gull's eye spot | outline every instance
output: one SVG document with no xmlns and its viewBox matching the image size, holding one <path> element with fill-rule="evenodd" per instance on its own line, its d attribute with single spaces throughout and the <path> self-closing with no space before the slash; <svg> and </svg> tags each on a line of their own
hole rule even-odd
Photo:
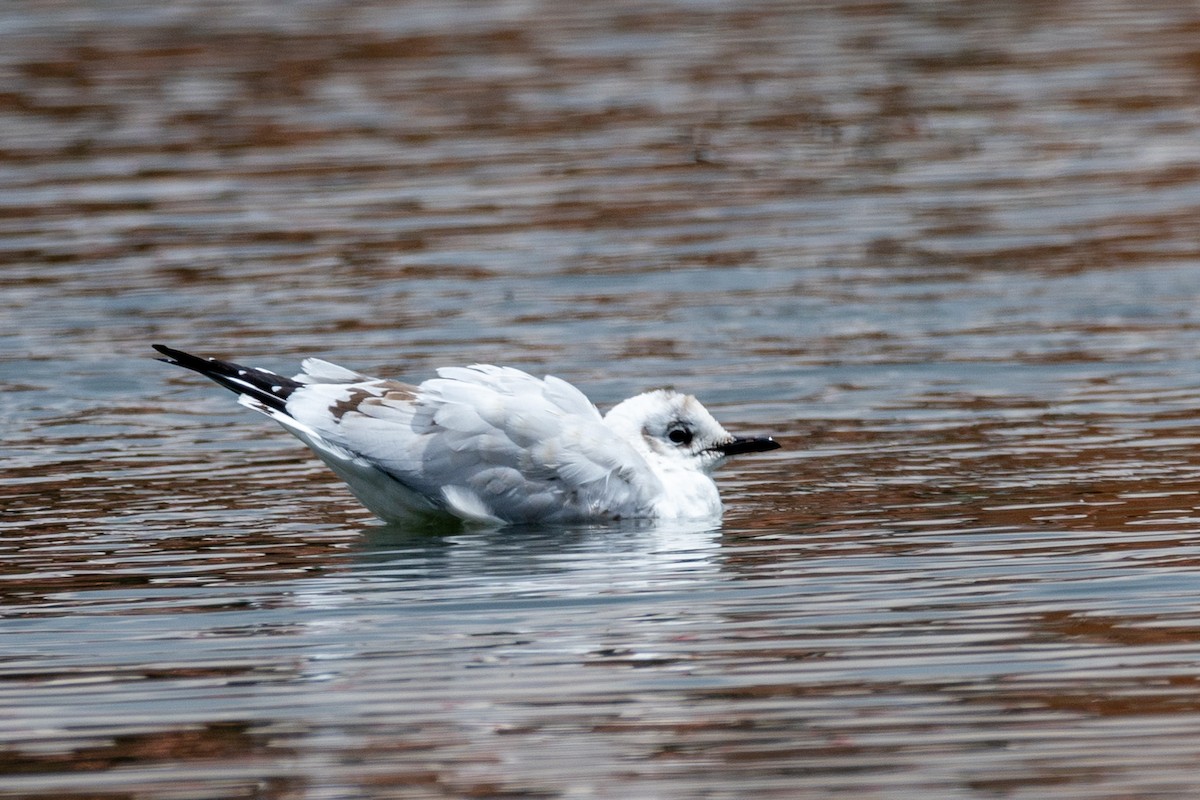
<svg viewBox="0 0 1200 800">
<path fill-rule="evenodd" d="M 675 444 L 683 446 L 689 445 L 693 439 L 693 434 L 691 430 L 685 427 L 674 427 L 668 431 L 668 439 Z"/>
</svg>

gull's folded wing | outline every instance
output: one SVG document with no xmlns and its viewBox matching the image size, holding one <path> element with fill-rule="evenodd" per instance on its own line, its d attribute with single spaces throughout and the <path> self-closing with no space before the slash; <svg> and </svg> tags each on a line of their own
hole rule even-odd
<svg viewBox="0 0 1200 800">
<path fill-rule="evenodd" d="M 427 513 L 438 508 L 461 518 L 485 522 L 582 519 L 645 511 L 661 487 L 642 457 L 608 428 L 594 405 L 573 386 L 555 378 L 538 379 L 513 368 L 485 366 L 439 369 L 439 377 L 417 386 L 371 379 L 329 363 L 310 359 L 296 380 L 304 385 L 287 398 L 286 421 L 279 412 L 270 414 L 313 448 L 376 514 L 393 520 L 404 512 Z"/>
</svg>

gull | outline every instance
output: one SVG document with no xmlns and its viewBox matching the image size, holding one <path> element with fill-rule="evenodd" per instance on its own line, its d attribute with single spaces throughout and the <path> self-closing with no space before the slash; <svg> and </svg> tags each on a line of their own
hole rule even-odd
<svg viewBox="0 0 1200 800">
<path fill-rule="evenodd" d="M 364 506 L 384 521 L 400 523 L 447 518 L 484 525 L 635 519 L 677 519 L 719 517 L 723 507 L 711 473 L 734 455 L 773 450 L 781 446 L 769 437 L 746 438 L 730 435 L 694 397 L 661 388 L 621 401 L 604 415 L 578 388 L 551 375 L 540 379 L 515 368 L 484 365 L 439 368 L 435 377 L 416 385 L 371 377 L 314 357 L 303 360 L 301 373 L 293 377 L 154 344 L 163 361 L 195 371 L 237 394 L 240 404 L 269 416 L 308 446 L 345 483 Z"/>
</svg>

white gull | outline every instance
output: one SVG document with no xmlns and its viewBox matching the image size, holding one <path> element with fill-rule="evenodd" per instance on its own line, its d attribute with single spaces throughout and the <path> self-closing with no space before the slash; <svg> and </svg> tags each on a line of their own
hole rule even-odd
<svg viewBox="0 0 1200 800">
<path fill-rule="evenodd" d="M 772 438 L 737 438 L 727 432 L 694 397 L 667 390 L 650 391 L 619 403 L 605 415 L 576 387 L 551 375 L 540 379 L 514 368 L 483 365 L 437 369 L 438 377 L 414 385 L 370 377 L 319 359 L 304 359 L 301 373 L 292 378 L 155 344 L 164 361 L 196 371 L 239 395 L 239 403 L 269 416 L 311 448 L 373 513 L 385 521 L 403 522 L 447 516 L 474 523 L 493 524 L 644 518 L 698 518 L 719 516 L 723 506 L 710 473 L 735 455 L 779 448 Z"/>
</svg>

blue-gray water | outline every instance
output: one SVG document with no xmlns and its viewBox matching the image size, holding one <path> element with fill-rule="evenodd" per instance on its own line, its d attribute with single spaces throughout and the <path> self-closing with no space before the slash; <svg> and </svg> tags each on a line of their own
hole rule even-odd
<svg viewBox="0 0 1200 800">
<path fill-rule="evenodd" d="M 67 2 L 0 5 L 0 797 L 162 800 L 206 798 L 1194 798 L 1200 790 L 1200 173 L 1200 11 L 1180 3 L 633 3 Z M 423 534 L 378 526 L 299 444 L 204 380 L 152 361 L 152 340 L 289 372 L 306 354 L 416 381 L 444 363 L 497 362 L 570 379 L 602 405 L 665 383 L 696 394 L 736 433 L 775 433 L 786 449 L 735 462 L 721 480 L 728 508 L 723 526 L 606 526 Z"/>
</svg>

